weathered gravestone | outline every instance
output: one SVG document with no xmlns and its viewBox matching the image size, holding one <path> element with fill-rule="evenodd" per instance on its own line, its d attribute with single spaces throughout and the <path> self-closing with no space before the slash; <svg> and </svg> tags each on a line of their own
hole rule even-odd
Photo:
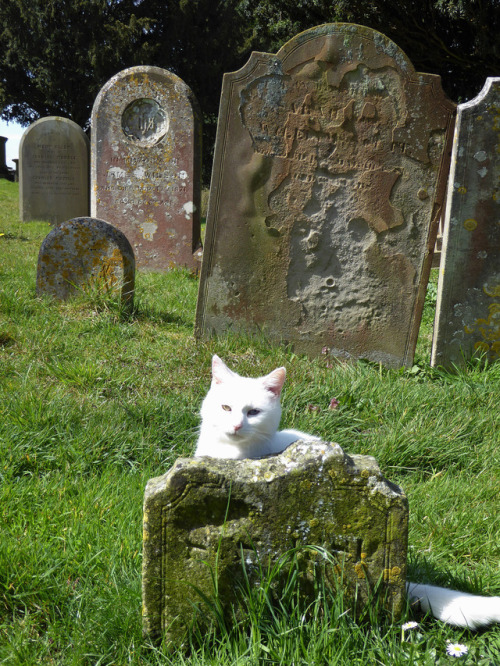
<svg viewBox="0 0 500 666">
<path fill-rule="evenodd" d="M 138 268 L 163 271 L 173 266 L 185 266 L 197 270 L 201 259 L 200 240 L 200 181 L 201 139 L 200 116 L 197 103 L 189 87 L 179 78 L 170 72 L 156 67 L 141 66 L 123 70 L 107 82 L 96 98 L 92 114 L 91 214 L 107 220 L 122 230 L 134 248 Z"/>
<path fill-rule="evenodd" d="M 7 137 L 0 136 L 0 178 L 12 179 L 12 175 L 8 168 L 6 164 L 6 147 Z"/>
<path fill-rule="evenodd" d="M 431 364 L 444 366 L 461 365 L 477 352 L 484 354 L 491 360 L 500 359 L 500 78 L 488 78 L 485 87 L 476 98 L 459 106 L 450 173 L 434 335 Z"/>
<path fill-rule="evenodd" d="M 73 219 L 63 223 L 52 230 L 44 240 L 39 251 L 37 271 L 37 295 L 48 294 L 59 300 L 65 300 L 77 291 L 96 290 L 105 294 L 118 295 L 124 304 L 131 306 L 133 301 L 135 277 L 135 259 L 131 245 L 123 233 L 104 221 L 87 217 Z"/>
<path fill-rule="evenodd" d="M 21 221 L 40 219 L 56 224 L 74 217 L 89 215 L 89 140 L 79 125 L 68 119 L 59 117 L 46 117 L 34 122 L 23 134 L 19 145 L 20 165 L 19 188 Z"/>
<path fill-rule="evenodd" d="M 325 348 L 340 357 L 365 358 L 392 366 L 412 363 L 444 189 L 455 106 L 443 94 L 438 76 L 417 73 L 405 55 L 390 39 L 368 28 L 347 24 L 330 24 L 307 30 L 286 43 L 276 55 L 254 52 L 243 69 L 224 77 L 196 322 L 197 336 L 230 330 L 245 332 L 263 331 L 268 337 L 292 344 L 296 350 L 315 355 Z"/>
<path fill-rule="evenodd" d="M 341 586 L 349 602 L 351 617 L 360 610 L 378 584 L 386 605 L 397 617 L 403 608 L 407 549 L 408 505 L 403 491 L 383 478 L 374 458 L 367 456 L 347 456 L 337 444 L 296 442 L 280 455 L 256 460 L 226 460 L 207 458 L 179 459 L 166 475 L 149 480 L 146 488 L 144 506 L 143 589 L 143 624 L 145 633 L 179 643 L 195 615 L 194 606 L 201 607 L 201 624 L 210 622 L 208 609 L 203 606 L 202 595 L 213 598 L 215 576 L 221 606 L 229 619 L 232 605 L 237 605 L 238 585 L 244 583 L 243 560 L 251 587 L 258 584 L 260 565 L 264 571 L 292 549 L 299 548 L 303 594 L 311 593 L 315 570 L 319 571 L 323 561 L 327 584 L 335 593 Z M 330 552 L 330 564 L 314 550 L 305 546 L 316 546 Z"/>
</svg>

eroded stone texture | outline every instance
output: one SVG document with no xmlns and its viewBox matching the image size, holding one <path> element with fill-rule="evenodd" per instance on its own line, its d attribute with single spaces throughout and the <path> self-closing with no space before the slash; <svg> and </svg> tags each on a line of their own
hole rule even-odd
<svg viewBox="0 0 500 666">
<path fill-rule="evenodd" d="M 49 294 L 59 300 L 65 300 L 78 291 L 89 289 L 111 294 L 119 294 L 122 302 L 130 306 L 133 302 L 135 275 L 135 259 L 131 245 L 123 233 L 106 222 L 94 218 L 84 217 L 70 220 L 61 224 L 52 230 L 44 240 L 39 251 L 37 270 L 37 295 Z"/>
<path fill-rule="evenodd" d="M 89 140 L 79 125 L 66 118 L 51 116 L 36 121 L 27 128 L 21 139 L 19 148 L 20 162 L 19 188 L 20 204 L 20 217 L 22 221 L 43 220 L 56 224 L 77 216 L 87 216 L 89 212 Z"/>
<path fill-rule="evenodd" d="M 500 359 L 500 78 L 488 78 L 482 92 L 474 99 L 459 105 L 449 180 L 435 326 L 431 364 L 444 366 L 461 365 L 476 353 L 485 354 L 491 361 Z"/>
<path fill-rule="evenodd" d="M 209 597 L 213 595 L 212 573 L 216 575 L 221 605 L 228 612 L 235 600 L 237 585 L 243 581 L 242 556 L 251 585 L 259 583 L 259 562 L 265 570 L 291 549 L 311 545 L 327 549 L 334 559 L 333 565 L 326 568 L 326 579 L 333 590 L 340 579 L 352 605 L 355 589 L 360 609 L 368 597 L 368 590 L 381 580 L 382 592 L 387 593 L 386 604 L 397 616 L 403 608 L 406 570 L 408 503 L 401 489 L 383 478 L 374 458 L 366 456 L 347 456 L 337 444 L 296 442 L 280 455 L 256 460 L 226 460 L 207 458 L 179 459 L 166 475 L 149 480 L 146 488 L 144 506 L 143 591 L 143 624 L 145 633 L 156 637 L 163 635 L 174 643 L 180 642 L 193 617 L 193 603 L 204 608 L 201 599 L 193 586 Z M 303 591 L 307 590 L 321 559 L 313 551 L 305 549 L 301 553 Z M 210 621 L 206 607 L 202 614 Z"/>
<path fill-rule="evenodd" d="M 201 256 L 200 233 L 200 202 L 201 138 L 200 116 L 197 103 L 189 87 L 179 78 L 167 70 L 148 66 L 141 66 L 123 70 L 107 82 L 96 98 L 92 114 L 92 175 L 91 214 L 108 221 L 123 231 L 134 248 L 138 269 L 164 271 L 174 266 L 185 266 L 197 271 Z"/>
<path fill-rule="evenodd" d="M 308 30 L 284 45 L 277 55 L 254 53 L 243 69 L 224 77 L 196 325 L 197 336 L 226 331 L 263 331 L 271 338 L 291 343 L 296 350 L 316 355 L 324 348 L 346 359 L 363 357 L 395 366 L 412 362 L 443 193 L 455 105 L 444 97 L 438 76 L 417 73 L 397 45 L 372 29 L 346 24 L 331 24 Z"/>
</svg>

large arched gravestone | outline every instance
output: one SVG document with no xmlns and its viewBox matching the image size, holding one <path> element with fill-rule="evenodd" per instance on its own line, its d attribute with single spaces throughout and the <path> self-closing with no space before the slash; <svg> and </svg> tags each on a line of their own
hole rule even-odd
<svg viewBox="0 0 500 666">
<path fill-rule="evenodd" d="M 92 114 L 91 173 L 91 207 L 92 215 L 106 220 L 123 231 L 134 248 L 138 269 L 164 271 L 173 266 L 185 266 L 197 270 L 200 260 L 200 200 L 201 138 L 200 115 L 197 103 L 190 89 L 178 76 L 157 67 L 141 66 L 124 70 L 113 77 L 102 88 L 95 101 Z"/>
<path fill-rule="evenodd" d="M 393 367 L 412 363 L 447 175 L 455 105 L 444 96 L 438 76 L 417 73 L 403 52 L 385 36 L 369 28 L 347 24 L 329 24 L 303 32 L 284 45 L 276 55 L 254 52 L 242 70 L 224 76 L 196 322 L 197 336 L 233 330 L 246 333 L 263 332 L 272 339 L 291 343 L 295 350 L 313 355 L 325 350 L 344 358 L 367 358 Z"/>
<path fill-rule="evenodd" d="M 23 222 L 38 219 L 57 224 L 73 217 L 89 215 L 89 140 L 79 125 L 68 119 L 55 116 L 50 116 L 36 121 L 28 127 L 21 139 L 19 148 L 20 162 L 19 194 L 20 198 L 20 217 Z"/>
</svg>

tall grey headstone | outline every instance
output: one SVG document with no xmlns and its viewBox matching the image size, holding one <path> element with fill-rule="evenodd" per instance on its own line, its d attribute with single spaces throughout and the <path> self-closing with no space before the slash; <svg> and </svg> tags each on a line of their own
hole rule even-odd
<svg viewBox="0 0 500 666">
<path fill-rule="evenodd" d="M 135 260 L 133 251 L 129 242 L 123 233 L 105 221 L 87 217 L 71 219 L 59 225 L 52 230 L 43 241 L 39 252 L 37 268 L 37 295 L 48 294 L 59 300 L 65 300 L 76 293 L 90 289 L 99 293 L 119 296 L 122 303 L 130 307 L 133 303 L 135 276 Z"/>
<path fill-rule="evenodd" d="M 254 52 L 242 70 L 224 76 L 196 321 L 197 337 L 229 331 L 248 333 L 263 332 L 268 338 L 289 343 L 298 351 L 314 355 L 325 349 L 343 358 L 365 358 L 392 366 L 412 363 L 447 175 L 455 105 L 444 96 L 438 76 L 418 73 L 401 50 L 385 36 L 369 28 L 347 24 L 329 24 L 303 32 L 284 45 L 276 55 Z"/>
<path fill-rule="evenodd" d="M 252 587 L 260 583 L 259 564 L 265 572 L 294 548 L 300 549 L 305 595 L 311 588 L 319 553 L 309 546 L 325 549 L 331 558 L 325 572 L 326 582 L 335 593 L 339 582 L 348 598 L 352 617 L 364 606 L 378 583 L 386 605 L 397 617 L 404 607 L 407 548 L 408 503 L 401 489 L 383 478 L 374 458 L 367 456 L 349 456 L 336 444 L 321 442 L 295 442 L 280 455 L 254 460 L 228 460 L 208 458 L 179 459 L 166 475 L 149 480 L 146 488 L 144 506 L 143 583 L 143 624 L 145 633 L 155 638 L 163 636 L 174 645 L 180 643 L 194 615 L 193 608 L 200 605 L 205 620 L 209 622 L 209 614 L 203 606 L 203 597 L 213 597 L 215 584 L 219 593 L 218 601 L 229 619 L 239 585 L 244 582 L 243 565 Z"/>
<path fill-rule="evenodd" d="M 491 361 L 500 359 L 500 77 L 487 79 L 484 88 L 477 97 L 459 106 L 458 111 L 449 181 L 433 344 L 432 348 L 431 365 L 444 367 L 459 366 L 476 354 L 485 354 Z"/>
<path fill-rule="evenodd" d="M 197 271 L 201 258 L 200 234 L 201 160 L 201 137 L 200 114 L 193 93 L 181 79 L 167 70 L 149 66 L 140 66 L 123 70 L 106 83 L 95 100 L 92 115 L 91 179 L 92 183 L 91 206 L 92 215 L 105 219 L 123 231 L 134 248 L 138 269 L 164 271 L 173 266 L 185 266 Z"/>
<path fill-rule="evenodd" d="M 24 221 L 38 219 L 57 224 L 74 217 L 89 215 L 89 140 L 79 125 L 66 118 L 52 116 L 37 120 L 27 128 L 20 141 L 19 152 L 20 157 L 19 172 L 20 218 Z"/>
</svg>

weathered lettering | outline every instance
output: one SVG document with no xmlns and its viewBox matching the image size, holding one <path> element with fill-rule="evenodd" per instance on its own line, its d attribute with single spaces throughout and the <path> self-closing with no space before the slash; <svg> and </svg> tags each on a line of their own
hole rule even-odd
<svg viewBox="0 0 500 666">
<path fill-rule="evenodd" d="M 144 270 L 166 270 L 173 266 L 185 266 L 197 270 L 200 260 L 200 120 L 197 104 L 191 91 L 183 81 L 170 72 L 154 67 L 135 67 L 120 72 L 103 87 L 95 102 L 92 119 L 92 214 L 107 220 L 122 230 L 134 248 L 138 267 Z"/>
<path fill-rule="evenodd" d="M 52 223 L 59 223 L 72 217 L 88 215 L 89 209 L 89 142 L 82 129 L 71 120 L 58 117 L 46 117 L 35 122 L 25 131 L 20 144 L 20 216 L 23 221 L 38 219 L 46 220 Z"/>
</svg>

